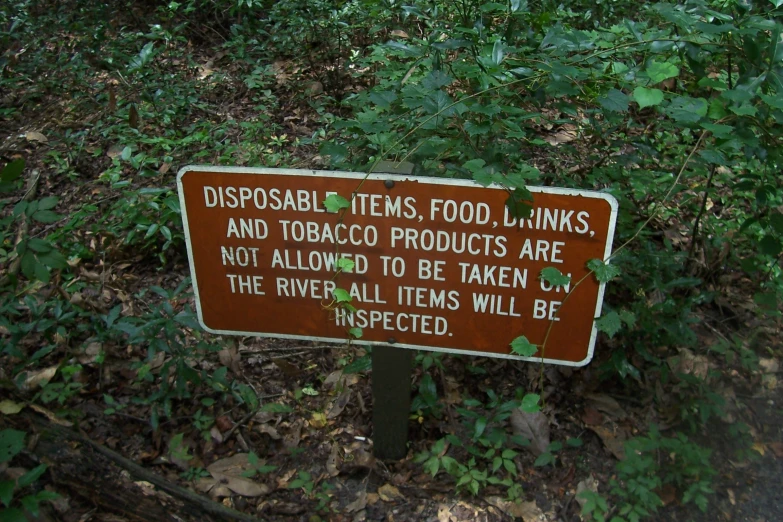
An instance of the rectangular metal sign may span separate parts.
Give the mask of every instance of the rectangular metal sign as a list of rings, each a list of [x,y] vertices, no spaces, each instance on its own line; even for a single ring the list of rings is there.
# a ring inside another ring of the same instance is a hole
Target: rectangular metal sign
[[[393,175],[323,171],[189,166],[178,172],[178,187],[199,321],[208,332],[338,342],[345,342],[351,327],[362,327],[361,343],[392,344],[398,347],[522,359],[510,353],[510,342],[521,334],[540,347],[550,322],[554,321],[545,350],[529,360],[575,366],[587,364],[592,357],[596,334],[594,318],[600,315],[604,287],[592,276],[573,289],[572,285],[588,273],[587,261],[606,258],[610,254],[617,211],[617,200],[605,193],[530,186],[534,198],[531,218],[515,220],[505,208],[506,190],[481,187],[470,181]],[[348,290],[358,311],[353,314],[328,308],[335,287]],[[323,207],[323,201],[333,193],[352,201],[342,221]],[[551,266],[572,277],[569,285],[554,288],[539,277],[542,269]],[[335,276],[335,263],[340,256],[354,261],[354,271]]]

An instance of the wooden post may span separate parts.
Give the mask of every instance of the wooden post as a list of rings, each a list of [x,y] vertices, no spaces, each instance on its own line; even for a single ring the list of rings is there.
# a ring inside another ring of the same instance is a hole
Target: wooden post
[[[411,375],[413,350],[397,348],[390,346],[373,346],[372,351],[373,432],[374,453],[376,458],[399,460],[407,455],[408,426],[411,397]]]
[[[390,346],[374,346],[372,350],[373,432],[374,455],[380,459],[400,460],[407,455],[408,429],[411,395],[412,350],[392,347],[394,339],[389,339]],[[380,161],[373,172],[412,175],[414,168],[414,164],[407,162]],[[386,180],[386,187],[391,191],[394,187],[393,180]]]

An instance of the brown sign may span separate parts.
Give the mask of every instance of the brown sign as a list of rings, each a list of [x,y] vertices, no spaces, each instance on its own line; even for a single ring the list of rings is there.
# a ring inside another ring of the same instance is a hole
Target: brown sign
[[[576,282],[588,273],[586,263],[593,258],[604,259],[610,254],[617,210],[616,199],[604,193],[551,188],[529,188],[534,196],[532,217],[516,221],[505,208],[506,191],[482,187],[467,181],[380,174],[366,175],[357,173],[192,166],[181,169],[177,177],[199,319],[207,332],[344,342],[353,326],[363,329],[360,342],[421,349],[523,359],[510,354],[509,342],[522,335],[540,347],[550,323],[554,321],[544,352],[529,360],[576,366],[587,364],[592,357],[596,334],[594,318],[599,316],[604,287],[591,276],[577,287],[553,287],[539,277],[542,269],[553,266]],[[348,198],[356,192],[343,221],[325,209],[322,202],[333,193]],[[336,287],[350,293],[356,312],[350,313],[330,307]],[[335,277],[335,262],[341,257],[353,260],[354,270]]]

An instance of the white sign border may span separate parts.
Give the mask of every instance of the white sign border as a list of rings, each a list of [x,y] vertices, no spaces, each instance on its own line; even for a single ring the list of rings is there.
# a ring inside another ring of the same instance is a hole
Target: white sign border
[[[363,180],[391,180],[396,182],[411,181],[432,185],[448,185],[475,188],[484,188],[470,180],[424,177],[382,173],[374,173],[368,174],[355,172],[268,168],[236,167],[190,165],[181,168],[177,174],[177,185],[192,283],[194,291],[198,320],[202,328],[209,333],[220,335],[234,335],[338,343],[347,343],[346,338],[333,338],[211,329],[204,323],[191,243],[182,179],[188,172],[208,172],[234,174],[276,175],[310,177],[324,177]],[[575,362],[544,358],[528,357],[506,354],[396,343],[391,346],[402,348],[507,359],[574,367],[586,366],[592,359],[598,332],[595,320],[600,317],[605,289],[605,283],[599,283],[599,288],[587,356],[584,360]],[[619,206],[616,198],[609,193],[585,190],[550,187],[541,187],[527,186],[530,193],[544,193],[577,196],[596,199],[602,199],[608,202],[611,208],[607,238],[603,259],[607,259],[611,254]],[[357,344],[390,346],[387,342],[357,339],[350,342]],[[489,186],[490,190],[504,190],[500,187]]]

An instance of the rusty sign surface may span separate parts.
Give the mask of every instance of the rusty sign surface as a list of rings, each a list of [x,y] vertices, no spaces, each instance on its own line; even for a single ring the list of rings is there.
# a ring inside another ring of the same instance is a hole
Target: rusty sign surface
[[[522,334],[539,347],[554,320],[544,352],[527,359],[574,366],[586,365],[592,357],[596,334],[594,318],[599,316],[604,288],[592,275],[578,286],[552,287],[540,278],[541,269],[553,266],[576,282],[588,273],[587,261],[606,258],[610,252],[618,206],[608,193],[532,187],[534,211],[529,219],[515,220],[505,209],[506,192],[498,188],[484,188],[470,181],[392,175],[318,171],[190,166],[178,172],[178,186],[199,321],[208,332],[344,342],[351,327],[362,328],[362,343],[522,359],[510,353],[510,342]],[[342,221],[323,207],[323,201],[332,193],[348,198],[357,191]],[[349,313],[329,307],[335,287],[348,291],[358,312]],[[354,271],[335,276],[335,263],[341,256],[354,261]]]

